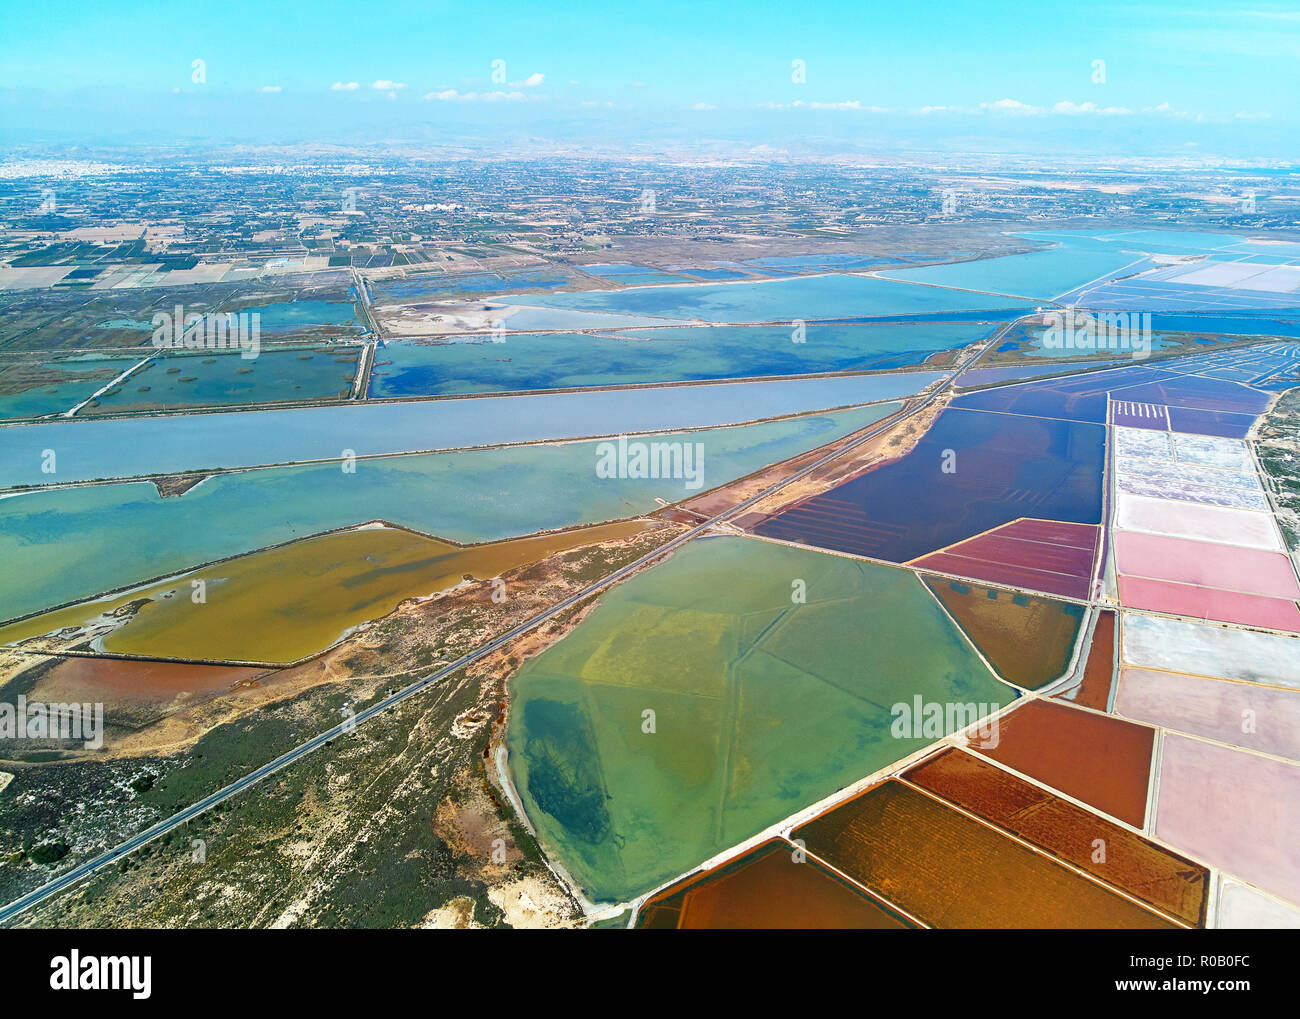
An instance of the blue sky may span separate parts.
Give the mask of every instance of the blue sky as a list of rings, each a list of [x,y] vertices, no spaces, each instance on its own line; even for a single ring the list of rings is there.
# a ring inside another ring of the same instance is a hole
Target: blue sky
[[[968,143],[999,139],[1050,146],[1085,137],[1117,150],[1175,147],[1291,158],[1300,82],[1300,8],[1256,3],[889,2],[562,2],[277,3],[234,0],[213,5],[116,1],[99,5],[2,0],[4,32],[0,34],[0,128],[14,136],[350,141],[409,137],[718,138],[787,144],[807,135],[863,145]],[[794,81],[794,61],[803,61],[804,81]]]

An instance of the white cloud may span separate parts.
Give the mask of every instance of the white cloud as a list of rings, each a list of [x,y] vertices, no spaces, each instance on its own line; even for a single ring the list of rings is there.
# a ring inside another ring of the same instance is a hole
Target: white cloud
[[[785,104],[768,101],[757,105],[762,109],[800,109],[823,110],[844,110],[874,113],[888,113],[896,112],[887,107],[865,105],[857,100],[847,100],[835,102],[809,101],[797,100],[789,104]]]
[[[336,81],[329,87],[334,91],[354,91],[360,88],[359,83],[354,81],[348,82]]]
[[[541,73],[533,73],[523,80],[519,82],[512,82],[511,86],[515,88],[523,87],[528,88],[536,87],[542,85],[545,80],[545,75]]]
[[[401,90],[406,88],[405,83],[400,83],[385,79],[379,79],[372,83],[370,88],[374,90],[390,92]]]
[[[458,102],[512,102],[523,101],[529,98],[521,91],[496,91],[480,93],[473,91],[463,93],[450,88],[431,92],[423,96],[423,101]]]
[[[1192,115],[1188,112],[1175,109],[1169,102],[1165,101],[1153,107],[1148,107],[1143,109],[1141,113],[1160,116],[1168,116],[1181,119],[1190,118]]]
[[[261,87],[259,91],[266,94],[279,94],[282,90],[281,86],[277,85],[266,85]]]
[[[1004,98],[994,102],[980,102],[980,109],[1002,114],[1022,116],[1030,116],[1041,115],[1044,111],[1039,107],[1034,106],[1009,98]]]
[[[1106,116],[1131,115],[1133,111],[1127,108],[1119,107],[1102,107],[1090,101],[1079,104],[1068,101],[1062,101],[1055,104],[1052,108],[1053,113],[1068,115],[1095,115]]]
[[[874,113],[885,113],[892,112],[889,108],[871,105],[865,105],[856,99],[837,102],[812,102],[808,104],[811,109],[824,109],[828,110],[835,109],[850,110]]]
[[[716,109],[716,105],[705,102],[696,102],[691,108],[698,111],[707,111]]]

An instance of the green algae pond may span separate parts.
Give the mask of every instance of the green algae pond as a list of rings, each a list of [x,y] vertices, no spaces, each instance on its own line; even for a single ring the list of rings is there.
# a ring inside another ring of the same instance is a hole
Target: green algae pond
[[[1005,705],[1017,694],[996,680],[911,571],[740,537],[713,537],[694,541],[663,562],[606,593],[588,617],[563,639],[523,665],[513,679],[508,741],[510,769],[529,816],[546,848],[595,901],[624,900],[645,892],[810,804],[928,745],[934,738],[892,733],[894,704],[915,702]]]

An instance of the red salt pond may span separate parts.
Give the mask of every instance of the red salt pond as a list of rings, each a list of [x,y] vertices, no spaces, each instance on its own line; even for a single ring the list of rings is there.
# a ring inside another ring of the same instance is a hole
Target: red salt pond
[[[1118,571],[1124,575],[1280,598],[1300,599],[1300,589],[1289,557],[1281,553],[1167,536],[1139,533],[1117,532],[1114,537]]]
[[[1144,823],[1155,730],[1057,702],[1035,699],[999,719],[997,746],[974,747],[982,754],[1140,829]]]
[[[1149,610],[1198,619],[1295,632],[1300,632],[1300,610],[1293,601],[1121,575],[1118,580],[1120,599],[1124,607]]]
[[[48,699],[56,691],[72,698],[79,696],[92,699],[117,698],[133,698],[142,700],[169,699],[180,693],[200,694],[221,691],[268,673],[266,669],[73,656],[64,659],[41,680],[42,695]]]
[[[1100,528],[1093,525],[1034,519],[1021,519],[912,561],[911,565],[983,581],[1071,597],[1087,598]]]

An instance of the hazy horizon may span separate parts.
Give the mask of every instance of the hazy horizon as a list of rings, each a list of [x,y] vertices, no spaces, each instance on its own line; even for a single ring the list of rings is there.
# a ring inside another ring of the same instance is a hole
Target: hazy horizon
[[[240,0],[213,12],[136,2],[80,11],[65,3],[10,11],[0,48],[0,135],[8,146],[407,144],[500,151],[566,146],[630,153],[685,151],[815,157],[829,153],[982,152],[1104,159],[1136,156],[1253,161],[1294,161],[1298,156],[1294,96],[1300,88],[1300,13],[1267,3],[1243,11],[1219,4],[1074,5],[929,2],[900,7],[836,2],[797,12],[764,0],[737,12],[669,1],[650,8],[574,3],[547,5],[395,4],[380,10],[323,2],[307,16]]]

